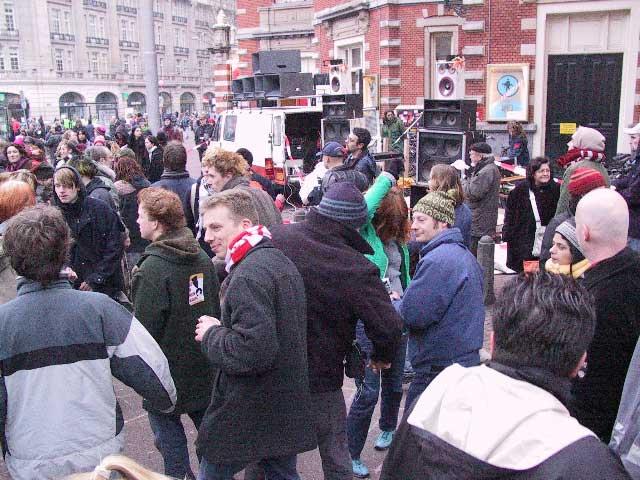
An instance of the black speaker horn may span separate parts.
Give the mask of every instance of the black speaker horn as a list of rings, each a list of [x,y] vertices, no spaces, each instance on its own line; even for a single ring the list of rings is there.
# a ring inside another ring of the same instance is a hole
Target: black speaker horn
[[[313,75],[310,73],[283,73],[275,75],[257,75],[255,78],[255,89],[258,97],[265,98],[281,98],[303,96],[310,96],[315,94],[315,88],[313,82]]]
[[[322,120],[322,133],[323,145],[329,142],[337,142],[344,146],[350,133],[350,124],[349,119],[336,119],[326,118]]]
[[[252,54],[252,70],[254,75],[263,74],[298,73],[301,71],[301,56],[299,50],[275,50],[271,51],[260,51]]]
[[[459,131],[457,132],[472,131],[476,129],[476,118],[477,102],[474,100],[440,100],[426,99],[424,102],[424,115],[422,121],[423,128],[432,130]]]
[[[467,151],[473,135],[469,132],[447,132],[431,131],[424,129],[419,129],[417,143],[416,168],[416,180],[419,182],[428,182],[430,177],[430,172],[432,167],[437,164],[451,164],[459,159],[463,159],[469,164],[468,152]]]

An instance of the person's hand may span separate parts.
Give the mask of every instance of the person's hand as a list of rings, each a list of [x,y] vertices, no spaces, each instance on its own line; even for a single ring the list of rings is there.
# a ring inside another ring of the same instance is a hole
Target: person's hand
[[[91,287],[88,283],[84,282],[82,282],[79,288],[79,290],[88,292],[93,291]]]
[[[457,169],[457,170],[462,171],[466,170],[470,168],[469,165],[467,165],[465,161],[461,159],[459,159],[454,162],[450,165],[452,166]]]
[[[65,267],[67,268],[62,269],[61,274],[66,276],[70,282],[74,282],[78,278],[76,273],[69,267]]]
[[[392,291],[391,292],[389,295],[391,300],[400,300],[401,298],[400,294],[398,292]]]
[[[208,330],[212,327],[221,325],[220,321],[214,317],[204,315],[199,317],[195,332],[196,333],[195,340],[199,342],[202,342],[204,336]]]
[[[389,369],[391,365],[391,363],[387,363],[379,361],[375,361],[371,360],[370,359],[368,367],[372,369],[373,372],[377,374],[383,370]]]

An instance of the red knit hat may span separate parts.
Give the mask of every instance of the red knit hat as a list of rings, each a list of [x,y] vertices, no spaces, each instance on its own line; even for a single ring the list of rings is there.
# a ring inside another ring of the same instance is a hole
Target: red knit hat
[[[572,174],[568,183],[568,192],[575,197],[579,197],[583,196],[595,188],[607,186],[605,180],[602,174],[597,170],[588,168],[577,168]]]

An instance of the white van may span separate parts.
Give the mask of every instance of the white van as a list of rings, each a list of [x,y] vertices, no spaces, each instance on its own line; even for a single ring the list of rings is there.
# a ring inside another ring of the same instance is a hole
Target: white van
[[[235,151],[240,148],[246,148],[252,153],[254,170],[281,185],[298,181],[305,156],[315,156],[321,131],[322,107],[275,107],[273,108],[252,108],[225,111],[221,113],[212,137],[210,148],[220,148],[230,151]]]

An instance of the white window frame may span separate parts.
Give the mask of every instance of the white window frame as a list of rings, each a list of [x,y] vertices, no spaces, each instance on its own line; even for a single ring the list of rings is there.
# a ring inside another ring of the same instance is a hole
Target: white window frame
[[[354,93],[358,87],[359,89],[359,84],[356,80],[358,72],[365,75],[366,69],[365,40],[364,35],[334,41],[334,59],[341,59],[346,60],[345,62],[347,70],[351,75],[352,82],[354,89]],[[352,67],[352,55],[355,48],[360,48],[360,67]],[[346,59],[344,58],[343,53],[346,53]]]
[[[51,32],[57,34],[62,33],[61,10],[53,7],[50,11],[51,25]]]
[[[63,72],[64,70],[64,51],[61,49],[54,49],[54,67],[57,72]]]
[[[72,22],[73,24],[71,13],[70,11],[65,10],[64,12],[63,10],[62,22],[61,27],[62,25],[62,33],[67,34],[71,34],[73,33]]]
[[[19,53],[17,48],[11,48],[9,54],[9,65],[11,70],[14,71],[19,71],[20,69],[20,64]]]
[[[14,9],[13,2],[9,1],[5,1],[4,6],[5,27],[7,31],[16,31],[15,24],[15,13]]]

